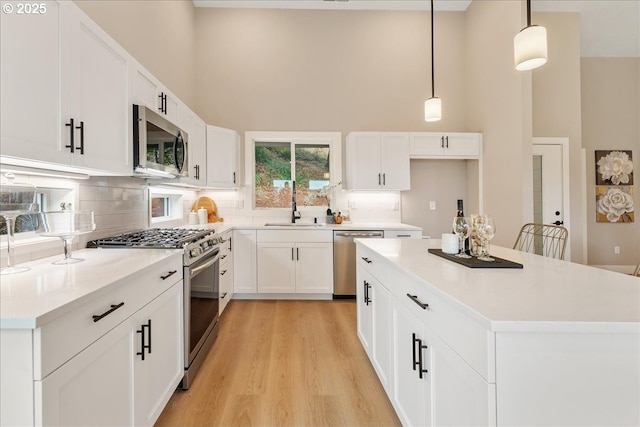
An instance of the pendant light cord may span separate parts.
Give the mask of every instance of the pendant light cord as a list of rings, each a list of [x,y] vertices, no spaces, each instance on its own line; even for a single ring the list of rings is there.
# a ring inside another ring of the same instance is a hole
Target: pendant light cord
[[[527,27],[530,27],[531,25],[531,7],[530,0],[527,0]]]
[[[434,13],[433,0],[431,0],[431,72],[432,94],[432,98],[436,97],[435,96],[434,79]]]

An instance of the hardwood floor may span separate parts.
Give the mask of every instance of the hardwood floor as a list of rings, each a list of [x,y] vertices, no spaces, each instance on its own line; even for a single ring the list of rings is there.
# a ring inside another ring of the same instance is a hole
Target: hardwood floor
[[[175,392],[155,426],[400,426],[399,421],[356,334],[356,306],[354,300],[320,301],[256,301],[234,300],[226,308],[222,318],[218,337],[189,390]]]

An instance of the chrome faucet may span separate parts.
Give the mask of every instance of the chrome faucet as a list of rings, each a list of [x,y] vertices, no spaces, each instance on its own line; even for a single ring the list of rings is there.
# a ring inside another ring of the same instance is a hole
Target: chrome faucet
[[[292,197],[292,212],[291,221],[294,225],[296,221],[296,219],[301,219],[301,213],[297,211],[296,200],[296,184],[294,179],[292,182],[292,187],[291,191]]]

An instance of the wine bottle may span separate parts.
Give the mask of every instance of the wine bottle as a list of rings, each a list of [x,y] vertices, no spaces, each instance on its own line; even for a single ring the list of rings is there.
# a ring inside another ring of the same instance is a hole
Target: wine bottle
[[[457,199],[457,217],[464,217],[463,199]],[[470,254],[470,238],[466,238],[464,242],[464,248],[460,248],[462,252],[463,251],[468,254]]]

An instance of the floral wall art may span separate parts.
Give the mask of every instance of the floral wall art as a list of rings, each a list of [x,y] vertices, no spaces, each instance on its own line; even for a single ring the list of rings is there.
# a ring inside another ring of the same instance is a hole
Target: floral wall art
[[[634,222],[633,175],[632,150],[623,150],[601,151],[595,151],[596,171],[596,222],[629,223]]]

